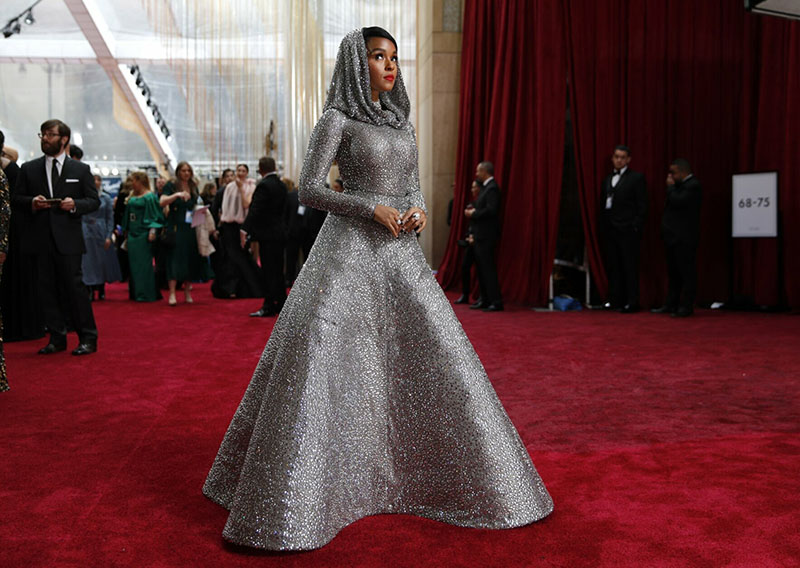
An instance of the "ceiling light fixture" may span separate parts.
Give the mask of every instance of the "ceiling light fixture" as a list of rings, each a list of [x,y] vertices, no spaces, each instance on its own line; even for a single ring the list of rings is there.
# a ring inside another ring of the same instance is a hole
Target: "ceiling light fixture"
[[[134,82],[136,86],[145,100],[145,104],[150,110],[154,120],[161,131],[168,141],[172,141],[172,137],[164,119],[156,103],[153,99],[152,92],[146,82],[138,65],[128,65],[130,74],[134,76]]]
[[[20,22],[21,19],[25,24],[30,25],[35,24],[35,20],[32,9],[41,2],[41,0],[37,0],[16,16],[9,19],[3,28],[2,31],[4,38],[9,38],[16,34],[20,34],[22,28]]]

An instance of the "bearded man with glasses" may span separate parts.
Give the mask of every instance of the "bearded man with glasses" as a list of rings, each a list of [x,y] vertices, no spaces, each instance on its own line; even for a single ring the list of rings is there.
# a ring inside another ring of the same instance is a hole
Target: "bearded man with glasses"
[[[39,354],[51,354],[66,350],[67,343],[67,314],[71,315],[71,320],[79,336],[79,346],[72,351],[72,355],[84,355],[96,352],[98,334],[86,288],[82,281],[81,262],[85,247],[82,232],[81,215],[99,209],[100,202],[89,166],[67,156],[71,132],[69,127],[60,120],[52,119],[41,124],[39,136],[44,155],[22,164],[13,198],[14,213],[26,216],[22,253],[34,256],[38,270],[38,291],[50,340],[46,346],[39,350]]]

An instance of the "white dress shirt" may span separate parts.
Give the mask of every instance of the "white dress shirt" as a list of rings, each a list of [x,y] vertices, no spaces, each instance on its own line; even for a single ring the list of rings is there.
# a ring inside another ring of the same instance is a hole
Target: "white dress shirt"
[[[618,172],[620,173],[614,173],[612,177],[611,184],[612,187],[616,187],[616,186],[620,179],[627,169],[627,165]]]
[[[49,197],[54,198],[54,190],[52,182],[52,172],[53,160],[56,160],[57,166],[56,166],[59,173],[59,179],[61,176],[63,171],[63,167],[66,156],[66,152],[63,152],[54,157],[50,156],[46,156],[46,165],[45,169],[46,173],[48,189],[50,194]]]

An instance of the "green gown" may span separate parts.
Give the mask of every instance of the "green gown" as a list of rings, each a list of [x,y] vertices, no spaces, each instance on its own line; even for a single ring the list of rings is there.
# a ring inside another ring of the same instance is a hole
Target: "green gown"
[[[197,204],[202,202],[197,195],[193,195],[187,202],[180,198],[169,205],[169,213],[166,220],[167,231],[176,232],[175,246],[167,249],[166,254],[166,272],[168,280],[175,280],[179,282],[206,280],[210,279],[210,270],[207,260],[200,256],[197,245],[196,231],[191,225],[191,215],[186,214],[192,212]],[[170,181],[164,186],[163,195],[167,196],[180,190]]]
[[[161,228],[166,224],[157,194],[150,192],[138,197],[132,196],[128,199],[122,228],[127,231],[127,249],[130,268],[130,275],[129,284],[131,291],[130,297],[138,301],[146,302],[159,300],[161,296],[156,284],[153,263],[153,245],[148,239],[149,230]]]

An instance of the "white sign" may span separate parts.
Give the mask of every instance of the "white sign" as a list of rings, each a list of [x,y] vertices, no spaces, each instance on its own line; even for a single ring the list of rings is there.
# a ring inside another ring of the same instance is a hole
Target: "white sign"
[[[733,176],[732,185],[732,237],[777,237],[777,204],[778,176],[777,172],[767,172],[763,173],[739,174]]]

